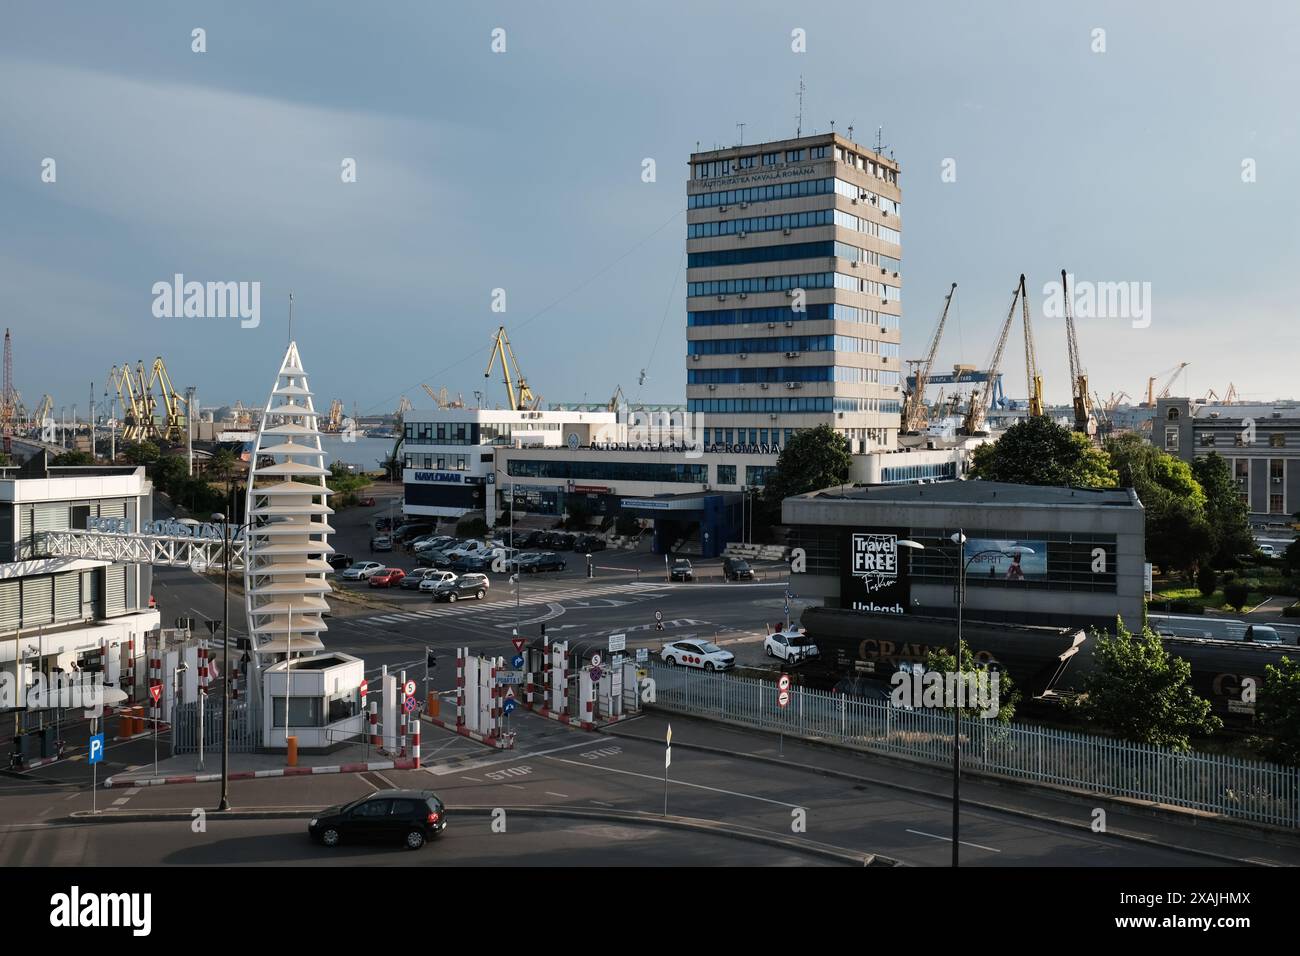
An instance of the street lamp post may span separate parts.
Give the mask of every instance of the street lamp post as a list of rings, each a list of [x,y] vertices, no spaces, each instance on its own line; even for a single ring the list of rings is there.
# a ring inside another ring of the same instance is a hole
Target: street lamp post
[[[234,515],[234,491],[232,486],[228,493],[228,514],[214,513],[211,517],[212,522],[221,522],[224,526],[224,614],[222,624],[223,640],[222,747],[221,776],[221,795],[218,811],[228,811],[230,807],[228,794],[229,780],[230,714],[230,683],[231,679],[230,662],[230,578],[233,541],[231,519]],[[243,531],[248,524],[241,524],[237,530]],[[200,700],[199,707],[203,707],[204,701]]]
[[[965,552],[966,538],[963,530],[959,529],[948,538],[961,549],[955,563],[957,575],[956,605],[957,609],[956,652],[956,669],[959,676],[962,671],[962,653],[964,648],[963,625],[966,577],[969,566],[975,559],[988,554],[1017,555],[1034,554],[1033,549],[1022,546],[1014,546],[1004,549],[984,549],[966,558]],[[952,866],[956,868],[959,864],[959,801],[961,758],[960,744],[961,722],[961,712],[955,684],[952,704],[953,714],[953,775]],[[913,540],[899,539],[898,546],[915,550],[927,550],[925,545]],[[946,553],[935,550],[947,560],[951,560]]]

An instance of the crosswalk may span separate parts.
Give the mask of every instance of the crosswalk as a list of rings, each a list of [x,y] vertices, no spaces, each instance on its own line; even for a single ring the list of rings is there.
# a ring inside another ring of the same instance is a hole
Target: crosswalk
[[[512,609],[518,606],[532,606],[558,603],[568,600],[578,600],[592,598],[611,598],[632,595],[642,596],[665,590],[667,585],[647,583],[629,583],[616,585],[601,585],[552,590],[521,596],[518,605],[513,595],[500,600],[471,601],[437,604],[417,611],[395,612],[361,619],[363,623],[382,624],[393,624],[424,620],[452,615],[461,615],[467,612],[486,612]]]

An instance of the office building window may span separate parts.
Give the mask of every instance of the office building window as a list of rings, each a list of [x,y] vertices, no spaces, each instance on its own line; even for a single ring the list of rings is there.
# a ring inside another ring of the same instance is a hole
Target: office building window
[[[1179,446],[1179,435],[1177,427],[1167,427],[1165,433],[1165,449],[1172,452],[1178,450]]]
[[[717,467],[717,483],[720,485],[736,485],[736,474],[737,466],[733,465],[723,465],[719,464]]]
[[[1282,448],[1286,446],[1286,436],[1282,433],[1274,433],[1270,435],[1269,443],[1270,447],[1278,448]]]

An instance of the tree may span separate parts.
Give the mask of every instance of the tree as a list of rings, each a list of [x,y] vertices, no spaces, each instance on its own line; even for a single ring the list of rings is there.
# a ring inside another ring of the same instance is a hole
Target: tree
[[[1133,489],[1142,503],[1146,516],[1146,553],[1151,562],[1165,570],[1191,571],[1208,562],[1215,552],[1215,534],[1206,514],[1207,496],[1187,462],[1170,455],[1131,432],[1108,440],[1105,447],[1118,474],[1121,486]]]
[[[231,477],[237,465],[237,458],[229,448],[220,448],[213,454],[209,466],[215,475],[225,482],[228,495],[231,485]]]
[[[1041,415],[1024,419],[1008,428],[997,441],[977,447],[973,456],[972,477],[983,480],[1035,485],[1066,486],[1090,488],[1114,488],[1118,478],[1104,452],[1092,445],[1087,436],[1074,432]]]
[[[1192,465],[1193,475],[1204,491],[1206,499],[1205,515],[1214,536],[1214,563],[1220,567],[1226,567],[1237,555],[1250,553],[1255,549],[1247,505],[1242,499],[1227,461],[1214,451],[1207,456],[1196,460]]]
[[[1093,630],[1095,669],[1084,678],[1082,693],[1072,706],[1086,720],[1134,742],[1166,746],[1178,750],[1189,750],[1191,735],[1212,735],[1222,727],[1222,721],[1211,713],[1209,701],[1196,695],[1188,682],[1191,671],[1190,663],[1166,651],[1159,636],[1147,626],[1138,634],[1131,633],[1118,618],[1114,636]]]
[[[763,490],[760,518],[767,524],[780,523],[781,503],[785,498],[841,484],[848,480],[851,458],[847,438],[827,424],[823,424],[813,428],[800,430],[794,433],[781,452],[774,470],[767,475]]]
[[[1249,589],[1246,584],[1235,581],[1231,584],[1226,584],[1224,590],[1225,603],[1239,611],[1243,610],[1249,600]]]
[[[1258,716],[1261,729],[1273,738],[1264,745],[1265,754],[1271,759],[1293,765],[1300,765],[1300,662],[1288,657],[1282,657],[1277,665],[1269,664],[1265,666],[1265,681],[1258,698]]]
[[[147,441],[126,446],[122,453],[128,462],[138,465],[143,464],[149,464],[158,460],[160,456],[160,449],[155,443]]]
[[[996,718],[983,718],[979,707],[969,707],[961,708],[962,719],[996,719],[998,723],[1007,724],[1013,719],[1016,705],[1021,700],[1021,695],[1014,685],[1010,673],[1002,669],[998,672],[997,701],[998,710]],[[945,648],[931,650],[927,656],[925,664],[926,671],[947,674],[954,673],[956,657],[953,652]],[[976,675],[987,673],[987,669],[977,664],[969,645],[962,644],[962,673]]]
[[[95,465],[94,457],[88,452],[78,451],[69,451],[60,454],[49,460],[48,464],[51,466],[78,466]]]
[[[1214,569],[1208,565],[1202,567],[1198,572],[1196,581],[1199,592],[1204,596],[1208,597],[1216,591],[1218,584],[1218,576]]]

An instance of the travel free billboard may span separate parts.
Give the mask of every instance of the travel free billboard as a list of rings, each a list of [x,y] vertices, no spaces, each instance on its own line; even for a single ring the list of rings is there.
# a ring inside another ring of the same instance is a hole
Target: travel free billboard
[[[887,614],[904,614],[910,602],[910,587],[907,569],[907,559],[898,545],[898,541],[907,537],[906,529],[864,529],[847,533],[842,554],[841,575],[841,603],[844,608],[868,613]]]

